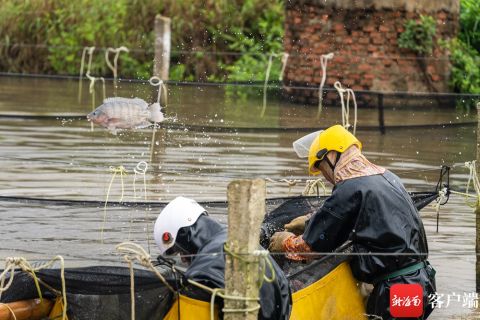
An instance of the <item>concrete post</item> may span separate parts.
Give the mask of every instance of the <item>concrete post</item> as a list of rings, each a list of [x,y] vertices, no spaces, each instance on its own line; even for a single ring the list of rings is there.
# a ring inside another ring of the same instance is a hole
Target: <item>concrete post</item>
[[[171,48],[171,19],[160,15],[157,15],[155,19],[155,51],[154,66],[153,75],[158,77],[162,80],[166,81],[169,77],[170,52]]]
[[[265,181],[261,179],[255,179],[253,180],[236,180],[231,182],[228,186],[227,192],[228,204],[228,240],[226,244],[229,251],[239,256],[235,257],[227,252],[226,253],[225,286],[226,295],[242,297],[259,298],[260,277],[264,276],[259,273],[259,258],[251,254],[259,248],[260,227],[265,214],[265,206],[266,188]],[[232,310],[239,310],[252,309],[255,311],[243,312],[225,312],[224,320],[256,320],[258,312],[256,309],[259,305],[257,301],[247,301],[241,300],[225,299],[224,306],[225,311]]]

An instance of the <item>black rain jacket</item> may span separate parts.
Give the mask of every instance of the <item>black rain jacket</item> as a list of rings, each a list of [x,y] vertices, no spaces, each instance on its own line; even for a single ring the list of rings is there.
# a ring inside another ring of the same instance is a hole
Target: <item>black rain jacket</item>
[[[224,274],[225,270],[225,257],[223,253],[223,248],[227,238],[227,228],[210,217],[202,215],[193,226],[182,228],[177,235],[176,242],[178,244],[188,252],[199,255],[193,258],[185,274],[186,278],[199,282],[212,288],[225,288]],[[289,284],[282,270],[270,256],[269,258],[275,268],[275,281],[272,283],[264,282],[260,290],[260,302],[261,308],[259,312],[258,319],[263,319],[267,320],[272,319],[289,319],[292,304]],[[271,274],[267,267],[266,276],[270,278]],[[222,253],[214,256],[209,253]]]
[[[418,212],[399,178],[391,172],[387,171],[383,174],[348,179],[336,184],[331,195],[324,204],[310,219],[307,223],[303,238],[308,245],[316,252],[330,252],[344,243],[348,240],[352,241],[353,253],[386,253],[395,255],[362,255],[354,256],[350,263],[355,279],[376,285],[368,300],[366,313],[380,316],[384,319],[391,319],[389,308],[389,290],[393,284],[420,283],[424,289],[424,318],[428,317],[432,310],[428,297],[435,293],[434,269],[430,266],[410,273],[385,280],[383,278],[394,272],[427,259],[428,249],[424,228]]]
[[[357,279],[367,283],[373,283],[377,277],[388,274],[427,258],[428,250],[424,228],[418,212],[399,178],[387,170],[384,174],[373,175],[345,180],[335,185],[331,196],[327,199],[322,207],[308,221],[303,238],[314,251],[323,252],[330,252],[348,240],[353,242],[354,252],[359,253],[377,252],[382,253],[408,253],[414,255],[362,255],[354,257],[351,262],[352,272]]]

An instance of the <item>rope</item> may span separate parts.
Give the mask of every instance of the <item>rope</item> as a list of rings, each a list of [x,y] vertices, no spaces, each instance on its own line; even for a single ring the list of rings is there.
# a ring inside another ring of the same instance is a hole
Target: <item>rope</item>
[[[105,51],[105,60],[108,67],[109,67],[113,74],[114,90],[114,96],[118,95],[117,94],[117,80],[118,60],[119,56],[121,52],[125,52],[128,53],[129,49],[124,46],[122,46],[118,48],[114,48],[108,47]],[[110,52],[115,53],[113,65],[111,63],[109,59],[109,56]]]
[[[327,190],[325,185],[321,179],[319,178],[320,179],[312,180],[308,180],[306,181],[306,185],[302,193],[303,196],[317,195],[318,197],[319,193],[319,186],[321,186],[323,190],[323,195],[326,196],[327,194]]]
[[[82,51],[81,63],[79,77],[78,99],[78,103],[81,104],[82,93],[83,81],[82,83],[83,77],[84,66],[85,60],[85,56],[88,51],[89,57],[89,61],[87,69],[87,73],[91,72],[90,71],[91,64],[92,60],[92,56],[95,49],[94,45],[93,47],[84,47]]]
[[[106,96],[105,81],[106,80],[102,77],[97,78],[90,75],[88,71],[86,74],[86,77],[90,80],[89,91],[92,97],[92,112],[94,111],[96,107],[95,98],[95,85],[96,81],[101,80],[103,85],[103,100],[105,100]],[[91,126],[91,130],[93,133],[94,127],[93,122],[90,122]]]
[[[175,291],[158,270],[154,266],[151,261],[150,255],[139,245],[135,243],[131,242],[123,242],[116,246],[116,250],[124,254],[124,259],[129,259],[133,261],[136,260],[143,266],[150,269],[156,274],[159,279],[167,288],[173,292]]]
[[[471,183],[473,186],[473,188],[476,194],[477,201],[473,202],[469,202],[467,197],[465,197],[465,201],[467,205],[473,208],[478,207],[480,206],[480,183],[476,170],[476,160],[474,160],[469,162],[465,162],[465,167],[469,169],[469,175],[468,182],[467,182],[465,194],[469,194],[469,190]]]
[[[448,199],[449,189],[445,187],[438,192],[439,197],[437,198],[436,203],[434,206],[436,214],[436,231],[438,234],[439,230],[439,222],[440,206],[445,203]]]
[[[161,95],[163,90],[165,106],[167,105],[167,89],[165,84],[163,80],[156,76],[152,76],[148,81],[150,85],[159,87],[158,92],[157,99],[157,103],[161,104]]]
[[[282,81],[283,79],[283,78],[287,64],[289,56],[289,54],[285,52],[285,54],[284,52],[281,59],[282,65],[282,66],[279,77],[279,81]]]
[[[333,59],[334,55],[334,53],[332,52],[328,54],[323,54],[320,59],[322,70],[322,76],[321,83],[320,83],[318,96],[319,102],[318,106],[317,119],[320,118],[323,106],[322,107],[323,97],[323,88],[326,81],[327,66],[328,60],[329,60]]]
[[[149,83],[153,86],[158,86],[157,104],[161,107],[161,97],[162,91],[163,91],[165,99],[165,104],[167,104],[167,90],[163,80],[156,76],[154,76],[149,79]],[[150,151],[150,162],[152,162],[154,157],[154,147],[156,131],[156,122],[154,122],[152,130],[152,135]]]
[[[116,248],[117,251],[124,254],[124,259],[129,265],[130,274],[130,278],[131,310],[131,319],[135,320],[135,298],[134,275],[133,262],[136,260],[143,266],[149,269],[154,272],[163,284],[170,290],[175,293],[175,291],[161,274],[154,266],[151,261],[151,257],[140,245],[130,242],[124,242],[117,245]]]
[[[459,195],[463,196],[467,198],[471,197],[472,198],[476,198],[479,196],[472,194],[468,194],[464,192],[454,191],[456,190],[450,190],[450,193]]]
[[[146,176],[145,176],[148,169],[148,163],[144,161],[140,161],[133,170],[134,172],[133,188],[134,190],[134,198],[137,199],[136,190],[136,182],[137,174],[143,176],[143,184],[144,196],[144,200],[147,200],[146,180]],[[140,198],[142,197],[137,197]]]
[[[291,180],[287,179],[281,179],[280,182],[285,182],[289,186],[288,195],[287,195],[289,198],[291,191],[292,187],[296,186],[297,184],[297,183],[301,182],[301,180],[295,179]]]
[[[95,109],[95,82],[99,80],[101,80],[103,84],[103,99],[105,100],[106,96],[105,81],[106,80],[102,77],[97,78],[90,75],[92,61],[93,53],[95,49],[95,47],[85,47],[82,53],[81,73],[83,73],[84,54],[87,49],[88,51],[89,57],[87,69],[86,76],[90,81],[89,90],[89,92],[92,96],[92,113]],[[81,93],[82,83],[82,76],[80,76],[79,79],[79,102],[80,104],[81,97],[82,91]],[[94,127],[93,122],[91,122],[91,130],[93,133]]]
[[[218,296],[225,299],[225,289],[217,288],[213,289],[191,279],[187,279],[188,283],[199,288],[204,290],[210,293],[211,294],[210,305],[210,319],[213,320],[215,319],[215,312],[214,305],[216,296]]]
[[[87,73],[86,75],[89,80],[90,80],[89,91],[93,96],[92,97],[92,107],[93,105],[92,111],[94,111],[95,103],[94,90],[95,90],[94,86],[96,81],[102,81],[102,89],[103,97],[104,101],[106,98],[106,94],[105,79],[102,77],[94,77]]]
[[[262,279],[262,283],[260,284],[260,288],[264,281],[268,283],[272,283],[276,280],[276,275],[274,267],[272,261],[268,258],[270,253],[268,250],[256,250],[253,252],[253,256],[260,257],[260,261],[262,265],[261,269],[263,275]],[[272,275],[271,278],[267,278],[266,268],[268,266],[270,270]]]
[[[285,183],[287,184],[289,188],[287,197],[289,197],[291,192],[291,188],[297,185],[297,183],[302,182],[302,180],[298,179],[290,179],[282,178],[284,179],[275,180],[271,178],[267,177],[265,177],[264,180],[268,182],[277,183]]]
[[[210,319],[213,320],[215,316],[214,304],[216,296],[218,296],[225,300],[251,301],[255,301],[259,302],[259,298],[244,297],[238,296],[231,296],[225,294],[225,289],[217,288],[213,289],[209,287],[191,279],[187,279],[188,283],[206,291],[211,294],[210,305]],[[225,313],[242,312],[250,312],[255,311],[260,309],[260,305],[251,308],[241,309],[227,309],[225,308],[221,310]]]
[[[342,112],[342,126],[348,130],[352,126],[349,122],[350,110],[349,105],[350,97],[352,98],[354,105],[354,115],[353,134],[355,135],[356,131],[357,119],[357,105],[354,91],[349,88],[343,88],[340,82],[338,81],[334,83],[335,90],[337,90],[341,100]],[[346,100],[346,106],[344,99],[344,93],[348,94]]]
[[[287,53],[279,53],[281,54],[270,53],[268,60],[267,68],[264,82],[263,91],[263,105],[261,113],[260,117],[261,115],[262,119],[264,115],[266,110],[267,104],[267,90],[271,69],[272,67],[273,57],[276,57],[281,56],[282,67],[279,78],[280,82],[283,78],[284,72],[285,71],[288,60],[289,54]]]
[[[234,258],[246,264],[258,262],[262,271],[261,280],[259,284],[259,288],[261,287],[264,281],[270,283],[275,281],[276,276],[275,271],[273,265],[269,259],[269,254],[270,254],[268,250],[254,250],[251,256],[261,259],[250,260],[241,256],[250,256],[250,254],[246,254],[244,253],[240,254],[236,253],[229,249],[228,245],[224,243],[224,252],[228,254]],[[239,309],[228,309],[224,308],[221,310],[225,313],[250,312],[255,311],[260,309],[260,305],[258,303],[255,307]],[[224,296],[224,298],[232,300],[251,301],[259,301],[259,297],[253,298],[255,297],[228,296]],[[267,264],[272,274],[271,278],[266,277],[266,268]]]
[[[144,161],[140,161],[134,169],[134,179],[133,183],[134,193],[134,197],[136,200],[136,178],[137,174],[138,174],[142,175],[143,179],[144,200],[147,201],[147,193],[146,176],[146,172],[148,168],[148,164]],[[147,246],[148,252],[150,255],[150,232],[148,220],[147,211],[145,210],[146,235],[147,239]],[[132,220],[130,226],[130,231],[131,231]],[[129,233],[129,238],[130,236],[130,232]]]
[[[110,166],[109,170],[112,174],[112,178],[111,179],[107,190],[106,199],[104,205],[104,210],[103,221],[101,231],[101,242],[103,245],[104,235],[104,230],[106,222],[107,212],[107,206],[109,198],[112,185],[115,178],[117,174],[120,174],[121,184],[121,196],[119,202],[123,202],[124,192],[124,181],[123,176],[127,174],[127,173],[126,169],[122,166],[115,167],[111,166]]]
[[[37,267],[33,267],[25,258],[21,257],[7,257],[5,261],[5,266],[3,271],[0,275],[0,299],[3,292],[7,290],[12,285],[14,278],[15,272],[15,268],[18,267],[24,272],[30,275],[33,279],[40,299],[42,300],[43,298],[40,287],[39,280],[36,275],[36,272],[51,267],[57,260],[60,261],[60,272],[62,288],[63,309],[62,310],[62,320],[67,320],[67,315],[66,313],[67,309],[66,286],[64,273],[65,267],[64,260],[62,256],[58,255],[46,263],[41,265]],[[8,281],[5,285],[5,279],[8,274],[11,274]]]

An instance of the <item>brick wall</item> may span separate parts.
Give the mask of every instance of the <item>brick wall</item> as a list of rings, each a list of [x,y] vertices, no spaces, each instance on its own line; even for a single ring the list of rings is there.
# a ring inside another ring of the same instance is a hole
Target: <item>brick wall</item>
[[[320,61],[320,55],[334,52],[334,59],[329,61],[326,86],[332,87],[337,80],[355,90],[426,92],[448,92],[449,71],[450,67],[447,54],[437,43],[431,56],[419,60],[417,55],[409,50],[398,48],[398,38],[403,31],[405,22],[409,19],[418,19],[421,13],[433,16],[437,23],[436,40],[453,38],[458,31],[459,0],[425,0],[421,1],[397,0],[286,0],[286,11],[284,49],[290,55],[283,83],[288,86],[318,86],[321,80],[322,71]],[[294,100],[306,103],[317,103],[318,91],[284,89],[285,93]],[[328,97],[334,98],[335,94],[330,93]]]

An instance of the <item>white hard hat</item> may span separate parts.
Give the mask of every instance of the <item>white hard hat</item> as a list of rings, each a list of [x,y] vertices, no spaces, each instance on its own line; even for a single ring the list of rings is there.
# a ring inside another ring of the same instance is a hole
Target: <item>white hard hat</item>
[[[154,230],[154,235],[155,241],[159,248],[161,254],[163,254],[174,245],[178,231],[182,228],[193,225],[198,220],[199,216],[207,212],[204,208],[198,204],[195,200],[183,197],[178,197],[167,204],[167,205],[160,213],[155,223]]]
[[[310,147],[315,139],[323,130],[321,130],[309,134],[304,136],[293,142],[293,147],[298,157],[303,158],[307,158],[309,154]]]

